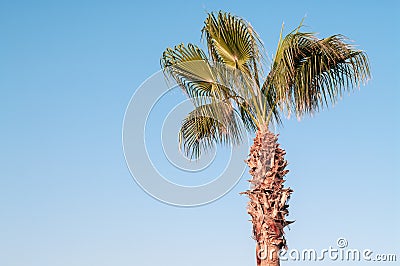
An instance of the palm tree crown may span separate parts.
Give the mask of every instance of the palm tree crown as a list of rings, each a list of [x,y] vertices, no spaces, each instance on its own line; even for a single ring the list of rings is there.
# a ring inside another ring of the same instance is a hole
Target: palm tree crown
[[[184,120],[179,135],[180,143],[189,156],[196,158],[200,155],[201,150],[210,148],[217,143],[236,145],[240,142],[246,130],[253,132],[258,129],[266,129],[273,123],[281,124],[281,115],[295,114],[299,118],[307,114],[312,114],[337,101],[345,91],[350,91],[369,79],[370,75],[367,54],[346,43],[347,39],[341,35],[335,35],[322,39],[317,38],[315,34],[307,32],[301,32],[299,27],[284,37],[280,37],[276,53],[269,68],[269,73],[264,77],[265,61],[263,43],[250,24],[244,20],[231,14],[220,11],[216,13],[210,13],[204,23],[202,33],[208,49],[208,55],[200,48],[193,44],[180,44],[172,48],[167,48],[162,55],[161,64],[166,74],[174,79],[192,101],[195,108]]]

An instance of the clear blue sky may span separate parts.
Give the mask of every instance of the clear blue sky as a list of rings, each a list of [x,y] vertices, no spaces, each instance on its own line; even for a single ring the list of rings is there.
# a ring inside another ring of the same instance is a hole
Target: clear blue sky
[[[247,188],[247,174],[229,194],[212,204],[195,208],[179,208],[160,203],[144,193],[133,180],[125,164],[121,142],[121,130],[124,111],[134,90],[149,76],[159,70],[159,59],[164,48],[183,42],[200,42],[200,30],[207,11],[222,10],[230,11],[250,21],[262,38],[269,53],[274,53],[282,21],[288,30],[296,26],[306,16],[305,24],[310,31],[319,32],[321,37],[341,33],[354,40],[369,55],[373,78],[366,87],[345,98],[334,108],[302,121],[288,120],[280,131],[280,141],[287,152],[290,172],[287,182],[295,191],[290,202],[290,218],[296,220],[287,234],[289,248],[309,248],[322,249],[334,245],[338,237],[345,236],[352,248],[368,248],[381,253],[396,253],[400,258],[399,207],[399,161],[400,157],[398,105],[399,93],[399,5],[397,1],[281,1],[140,1],[4,1],[0,1],[0,163],[0,266],[67,266],[216,265],[254,265],[254,245],[246,211],[246,198],[237,194]],[[323,265],[346,265],[346,262],[327,262]]]

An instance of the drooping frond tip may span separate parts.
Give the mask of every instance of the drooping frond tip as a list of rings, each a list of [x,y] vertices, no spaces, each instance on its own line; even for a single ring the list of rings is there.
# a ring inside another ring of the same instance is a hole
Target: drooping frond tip
[[[347,43],[347,38],[341,35],[335,35],[322,39],[318,39],[314,34],[296,31],[289,34],[280,42],[272,68],[264,87],[272,87],[276,92],[282,109],[286,109],[288,113],[293,112],[299,117],[308,114],[312,114],[322,108],[326,107],[330,104],[334,104],[340,99],[344,92],[352,90],[367,82],[370,77],[369,65],[367,56],[363,51],[355,49],[354,46]]]
[[[202,150],[208,150],[214,147],[217,142],[224,145],[237,145],[241,143],[244,131],[243,130],[239,115],[235,111],[231,105],[223,102],[212,102],[214,103],[205,104],[195,108],[194,110],[187,115],[182,124],[179,134],[179,142],[185,153],[189,158],[197,159],[200,155]]]

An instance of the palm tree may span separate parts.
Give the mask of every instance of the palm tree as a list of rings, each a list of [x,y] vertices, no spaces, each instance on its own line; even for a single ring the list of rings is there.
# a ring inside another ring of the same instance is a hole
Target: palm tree
[[[256,251],[257,265],[279,265],[279,251],[287,246],[284,235],[284,227],[292,222],[285,219],[288,214],[288,200],[292,192],[290,188],[284,187],[287,162],[284,157],[285,152],[278,144],[278,135],[272,132],[273,126],[282,124],[281,117],[293,114],[298,118],[315,113],[336,102],[344,92],[351,91],[367,81],[370,76],[367,56],[363,51],[357,50],[347,43],[347,39],[340,34],[321,39],[317,38],[314,33],[302,32],[300,26],[282,38],[282,33],[267,75],[263,72],[266,64],[264,48],[258,35],[247,21],[231,14],[220,11],[216,13],[209,13],[204,23],[202,34],[208,48],[208,55],[200,48],[193,44],[181,44],[165,50],[161,59],[161,65],[166,75],[173,78],[193,102],[194,108],[183,121],[179,134],[180,144],[186,154],[194,158],[198,158],[202,150],[207,150],[217,144],[236,145],[240,143],[246,130],[256,134],[247,162],[251,177],[249,190],[242,193],[249,196],[248,211],[252,219],[253,229],[253,237],[256,241]]]

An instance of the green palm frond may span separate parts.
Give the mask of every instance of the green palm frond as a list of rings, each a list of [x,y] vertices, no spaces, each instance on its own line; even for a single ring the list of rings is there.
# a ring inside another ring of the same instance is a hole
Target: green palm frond
[[[223,63],[231,67],[236,68],[251,76],[255,79],[258,86],[258,79],[259,71],[262,71],[261,61],[262,57],[261,53],[259,52],[263,45],[257,34],[250,25],[246,21],[231,14],[219,11],[218,13],[210,13],[205,21],[205,24],[202,31],[207,43],[209,51],[213,61]]]
[[[179,142],[185,153],[191,158],[197,159],[200,155],[202,150],[207,150],[212,148],[217,143],[225,145],[237,145],[241,143],[244,133],[242,123],[239,116],[233,108],[231,104],[227,104],[223,102],[214,102],[212,103],[203,105],[197,107],[187,115],[182,124],[179,134]]]
[[[161,60],[161,65],[164,71],[171,76],[188,95],[190,97],[196,97],[206,95],[212,91],[213,85],[213,76],[208,61],[207,57],[201,49],[195,45],[191,44],[186,45],[181,44],[171,48],[167,48],[163,53]]]
[[[257,130],[256,115],[254,109],[248,102],[244,101],[238,101],[237,106],[238,112],[245,127],[249,132],[254,132]]]
[[[173,78],[177,83],[187,94],[193,101],[201,101],[198,103],[194,102],[196,106],[204,104],[204,100],[210,97],[221,99],[227,99],[231,93],[229,88],[227,85],[223,85],[219,79],[221,68],[211,65],[203,51],[195,45],[191,44],[186,45],[181,44],[172,48],[168,48],[165,50],[161,59],[161,65],[165,73]]]
[[[279,105],[280,103],[278,98],[277,97],[277,93],[275,89],[271,86],[269,86],[269,82],[267,82],[268,78],[267,78],[262,87],[261,90],[264,97],[263,100],[264,105],[263,109],[267,112],[268,116],[266,120],[268,125],[268,123],[273,123],[276,125],[281,126],[282,124],[281,113],[279,109]]]
[[[319,39],[311,33],[304,33],[296,31],[288,35],[280,41],[271,71],[263,87],[271,89],[276,91],[277,97],[285,107],[288,112],[293,111],[299,116],[317,111],[330,103],[334,104],[342,95],[344,91],[349,91],[358,86],[363,82],[367,81],[370,76],[368,61],[366,54],[362,51],[354,49],[354,47],[346,43],[346,38],[341,35],[336,35],[323,39]]]

